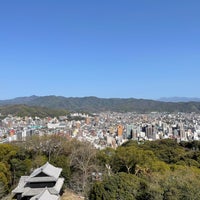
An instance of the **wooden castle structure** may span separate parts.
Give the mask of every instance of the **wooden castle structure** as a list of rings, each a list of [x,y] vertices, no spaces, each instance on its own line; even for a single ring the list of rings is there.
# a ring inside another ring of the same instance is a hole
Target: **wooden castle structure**
[[[19,200],[60,200],[60,196],[62,192],[62,187],[64,183],[64,178],[61,178],[60,176],[62,169],[62,168],[55,167],[49,163],[47,161],[47,163],[39,168],[35,169],[31,174],[30,176],[23,176],[21,177],[17,187],[12,191],[13,195],[13,198]]]

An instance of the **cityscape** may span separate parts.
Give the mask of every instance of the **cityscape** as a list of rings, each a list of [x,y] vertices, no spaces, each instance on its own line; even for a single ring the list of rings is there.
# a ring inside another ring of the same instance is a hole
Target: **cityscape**
[[[111,191],[114,200],[119,195],[125,200],[130,194],[130,200],[137,198],[146,199],[142,196],[148,192],[148,190],[153,191],[151,184],[154,184],[156,193],[149,194],[148,199],[154,198],[171,200],[171,192],[177,187],[175,199],[181,199],[186,196],[186,199],[193,199],[200,195],[200,193],[193,192],[198,188],[199,172],[194,170],[199,170],[200,164],[200,114],[193,112],[188,113],[178,112],[171,113],[167,112],[148,112],[144,113],[128,112],[116,112],[106,111],[97,113],[79,112],[68,112],[68,114],[55,117],[21,116],[9,114],[7,116],[0,114],[0,158],[5,162],[10,164],[11,175],[5,170],[3,162],[0,162],[0,167],[5,175],[5,180],[0,178],[0,195],[5,200],[17,199],[18,200],[34,198],[39,199],[65,200],[69,198],[73,200],[84,199],[96,200],[98,196],[107,195],[107,182],[111,177],[116,179],[114,186],[111,182],[108,187],[114,187]],[[127,184],[126,188],[135,181],[139,181],[139,185],[129,186],[137,189],[137,192],[124,193],[115,188],[122,184]],[[94,186],[99,187],[99,183],[103,185],[103,191],[95,191]],[[12,190],[5,189],[9,187],[9,177],[12,185]],[[147,181],[145,190],[141,185],[143,181]],[[191,176],[196,178],[192,178],[192,190],[189,183]],[[185,173],[185,178],[182,177],[181,173]],[[185,193],[189,188],[191,191]],[[155,184],[155,180],[160,182]],[[149,180],[149,176],[153,177]],[[172,181],[170,177],[174,177]],[[126,181],[122,181],[125,177]],[[177,198],[179,194],[181,198]]]
[[[200,100],[199,80],[200,69],[200,1],[196,0],[151,1],[117,0],[102,1],[88,0],[64,1],[34,0],[0,1],[0,163],[0,200],[146,200],[200,200]]]
[[[57,118],[45,117],[47,118],[31,117],[21,117],[9,115],[5,118],[1,120],[0,127],[0,142],[2,143],[18,141],[25,141],[27,137],[37,135],[41,136],[46,134],[50,135],[54,134],[61,135],[69,139],[72,138],[76,138],[81,141],[87,141],[93,144],[96,148],[101,149],[111,146],[111,147],[116,148],[128,140],[134,140],[140,142],[147,140],[152,141],[162,139],[174,139],[178,142],[183,141],[187,141],[200,140],[200,115],[195,113],[162,113],[152,112],[148,114],[140,114],[128,112],[129,113],[105,112],[93,113],[89,114],[81,113],[72,113],[68,116],[61,116]]]

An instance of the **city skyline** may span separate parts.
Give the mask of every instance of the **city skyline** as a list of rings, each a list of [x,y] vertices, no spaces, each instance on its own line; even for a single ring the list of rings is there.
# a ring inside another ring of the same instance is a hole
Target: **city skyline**
[[[94,96],[102,98],[131,98],[158,99],[162,97],[199,97],[200,51],[199,40],[200,30],[200,14],[198,9],[200,5],[200,1],[181,1],[177,0],[164,2],[154,0],[150,2],[146,0],[142,1],[95,1],[87,0],[83,2],[79,0],[71,2],[65,1],[24,1],[7,1],[1,2],[0,11],[0,24],[1,28],[0,37],[0,100],[11,99],[16,97],[36,95],[40,96],[53,95],[69,97],[77,97]]]

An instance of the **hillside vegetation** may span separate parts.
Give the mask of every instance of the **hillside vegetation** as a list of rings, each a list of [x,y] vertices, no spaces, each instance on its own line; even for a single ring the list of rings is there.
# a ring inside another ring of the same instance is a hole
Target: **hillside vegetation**
[[[59,136],[46,136],[42,137],[36,137],[29,138],[26,142],[17,144],[0,144],[0,198],[9,193],[15,187],[19,180],[20,176],[31,173],[32,170],[42,165],[47,161],[56,166],[63,168],[62,175],[65,179],[65,189],[72,191],[78,195],[87,197],[91,200],[114,200],[118,199],[131,200],[191,200],[200,199],[200,192],[199,188],[200,182],[200,142],[186,142],[178,144],[173,140],[164,140],[148,142],[148,141],[143,144],[139,144],[133,141],[128,142],[122,146],[118,147],[116,150],[109,148],[102,150],[94,149],[91,144],[74,140],[67,140],[63,137]],[[67,192],[64,197],[66,199]]]
[[[48,108],[35,106],[19,105],[8,105],[6,106],[0,106],[0,108],[1,118],[6,116],[9,114],[11,114],[17,116],[23,117],[28,116],[35,117],[35,116],[43,118],[46,117],[56,117],[66,115],[69,113],[65,110],[52,109]]]
[[[157,111],[160,112],[195,112],[200,113],[200,102],[179,102],[175,103],[169,102],[164,102],[151,100],[141,99],[130,98],[126,99],[116,98],[107,98],[109,99],[103,98],[92,97],[74,98],[68,98],[60,96],[44,96],[42,97],[32,96],[30,97],[22,97],[14,99],[8,100],[0,101],[0,105],[26,104],[27,105],[34,106],[47,107],[53,109],[65,109],[71,111],[81,111],[96,112],[105,111],[128,112],[139,112],[141,113]]]

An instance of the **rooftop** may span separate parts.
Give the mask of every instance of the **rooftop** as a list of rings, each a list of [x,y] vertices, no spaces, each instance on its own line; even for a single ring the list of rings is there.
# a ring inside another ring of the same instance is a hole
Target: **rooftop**
[[[43,190],[43,191],[39,194],[31,198],[30,200],[48,200],[46,199],[51,200],[58,200],[61,198],[59,196],[51,194],[49,190],[46,188],[44,189]]]
[[[48,176],[52,177],[56,180],[58,179],[62,170],[62,168],[59,168],[55,167],[48,162],[47,163],[39,168],[38,168],[32,172],[31,176],[30,174],[28,181],[27,179],[27,182],[31,182],[32,178],[34,178],[38,175],[43,172],[45,174]]]

